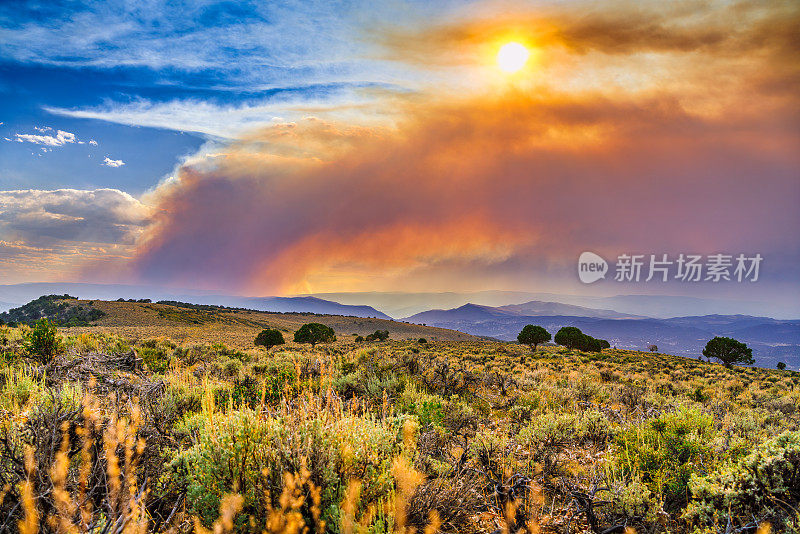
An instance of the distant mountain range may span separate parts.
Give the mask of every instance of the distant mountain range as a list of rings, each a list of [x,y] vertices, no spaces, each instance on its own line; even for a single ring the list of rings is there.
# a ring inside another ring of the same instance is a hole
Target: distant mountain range
[[[413,315],[404,319],[410,322],[433,322],[441,320],[469,320],[478,321],[496,318],[511,318],[537,316],[575,316],[610,319],[642,319],[648,317],[620,313],[613,310],[595,309],[552,302],[532,301],[524,303],[493,307],[484,305],[468,304],[449,310],[430,310]]]
[[[553,334],[562,326],[575,326],[591,336],[608,340],[615,347],[646,351],[649,344],[656,344],[661,352],[692,357],[700,355],[707,341],[716,335],[731,337],[747,343],[752,349],[758,366],[773,367],[781,360],[793,369],[800,369],[800,320],[778,320],[770,318],[740,315],[717,315],[693,316],[659,319],[628,315],[610,310],[602,310],[537,301],[527,303],[494,307],[470,304],[447,310],[432,310],[416,314],[404,319],[409,322],[458,330],[466,333],[512,341],[526,324],[538,324]]]
[[[362,305],[346,305],[314,297],[233,297],[221,296],[209,296],[189,297],[193,303],[202,304],[210,304],[275,312],[308,312],[321,314],[342,315],[369,318],[392,319],[392,318],[370,306]]]
[[[667,318],[683,316],[701,316],[715,314],[741,314],[788,319],[800,318],[800,301],[793,305],[780,306],[771,300],[757,301],[739,300],[693,296],[649,295],[584,296],[564,294],[493,290],[474,292],[408,293],[388,292],[316,293],[311,295],[344,304],[359,304],[371,306],[393,317],[407,317],[427,310],[456,308],[468,303],[497,307],[534,301],[557,303],[594,309],[613,310],[619,313],[656,318]]]

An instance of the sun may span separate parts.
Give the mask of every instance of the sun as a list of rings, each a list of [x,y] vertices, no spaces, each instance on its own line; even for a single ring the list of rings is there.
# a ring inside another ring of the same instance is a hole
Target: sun
[[[521,44],[516,42],[508,42],[499,49],[497,56],[497,62],[500,69],[508,73],[513,73],[519,71],[525,64],[529,57],[529,52],[527,48]]]

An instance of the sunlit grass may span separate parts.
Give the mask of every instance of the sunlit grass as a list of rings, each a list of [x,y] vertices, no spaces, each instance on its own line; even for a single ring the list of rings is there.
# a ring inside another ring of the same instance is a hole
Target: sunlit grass
[[[791,372],[722,366],[674,356],[609,349],[592,355],[549,345],[534,353],[521,345],[478,341],[394,341],[361,345],[348,340],[315,347],[289,345],[274,349],[232,348],[221,339],[183,344],[170,335],[128,338],[114,332],[66,330],[61,353],[46,367],[27,357],[21,347],[22,329],[2,329],[8,340],[0,377],[0,414],[4,441],[0,472],[3,494],[0,509],[22,531],[35,532],[46,526],[64,533],[103,529],[112,522],[107,531],[320,532],[427,532],[556,531],[570,523],[584,529],[625,523],[642,531],[705,532],[727,511],[715,509],[716,473],[745,473],[734,465],[783,432],[798,432],[800,413],[800,375]],[[755,519],[758,507],[739,492],[731,520],[744,527]],[[777,517],[787,529],[799,519],[785,513]],[[702,501],[695,500],[689,488],[703,489]]]

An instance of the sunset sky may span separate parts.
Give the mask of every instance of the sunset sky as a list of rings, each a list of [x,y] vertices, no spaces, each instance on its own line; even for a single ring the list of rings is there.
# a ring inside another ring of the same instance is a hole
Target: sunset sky
[[[40,281],[139,283],[257,295],[360,291],[459,291],[502,290],[600,295],[656,293],[767,301],[800,316],[800,2],[644,1],[591,2],[415,2],[213,2],[7,2],[0,5],[0,284]],[[612,262],[621,254],[741,254],[763,256],[758,282],[615,282],[612,275],[590,286],[577,280],[577,258],[590,250]],[[506,72],[496,60],[499,49],[513,41],[530,53],[520,71]]]

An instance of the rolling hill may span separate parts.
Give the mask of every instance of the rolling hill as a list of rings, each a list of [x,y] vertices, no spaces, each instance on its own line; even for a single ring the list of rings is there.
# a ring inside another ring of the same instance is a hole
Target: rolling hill
[[[293,332],[305,323],[316,322],[331,326],[341,340],[357,335],[365,336],[378,330],[389,330],[391,339],[398,340],[425,338],[431,341],[465,341],[476,340],[473,335],[437,327],[430,327],[385,319],[329,314],[317,314],[302,312],[265,312],[256,310],[187,303],[157,303],[118,301],[66,299],[57,299],[54,306],[43,309],[54,310],[52,315],[48,312],[25,315],[26,319],[33,320],[43,317],[55,319],[77,315],[82,318],[91,317],[86,326],[71,326],[70,321],[65,321],[63,330],[68,333],[90,332],[100,330],[118,334],[131,339],[167,337],[181,343],[223,343],[236,348],[252,348],[254,337],[264,328],[275,328],[282,331],[286,340],[291,340]],[[77,313],[69,314],[74,309]]]
[[[28,283],[26,284],[0,285],[0,312],[22,305],[43,295],[60,294],[74,295],[82,299],[115,300],[119,298],[130,299],[149,299],[153,301],[166,300],[251,309],[276,312],[301,312],[392,319],[369,305],[349,305],[309,296],[293,297],[253,297],[226,295],[217,292],[181,289],[171,289],[155,286],[116,284],[52,283]]]

